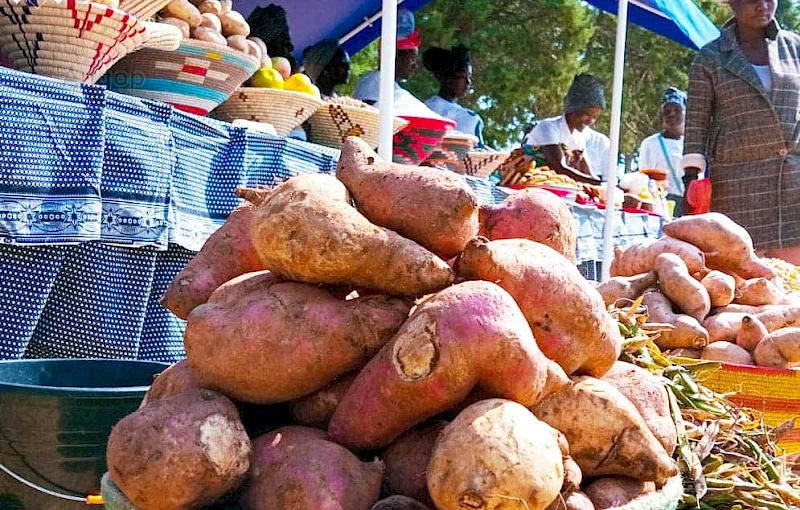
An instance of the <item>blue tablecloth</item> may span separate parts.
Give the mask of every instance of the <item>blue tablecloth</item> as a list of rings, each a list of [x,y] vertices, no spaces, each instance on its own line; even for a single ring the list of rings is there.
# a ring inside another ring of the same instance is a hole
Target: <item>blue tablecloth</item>
[[[72,84],[0,68],[0,353],[0,360],[27,357],[100,357],[145,359],[172,362],[184,357],[182,338],[184,324],[157,303],[168,284],[239,202],[232,192],[239,185],[272,184],[301,173],[334,173],[339,154],[337,150],[265,134],[177,111],[166,105],[107,92],[103,87]],[[573,207],[580,227],[578,258],[588,277],[601,256],[602,211]],[[620,214],[618,243],[660,235],[660,222],[646,216]],[[484,180],[466,178],[484,204],[500,202],[508,193]]]

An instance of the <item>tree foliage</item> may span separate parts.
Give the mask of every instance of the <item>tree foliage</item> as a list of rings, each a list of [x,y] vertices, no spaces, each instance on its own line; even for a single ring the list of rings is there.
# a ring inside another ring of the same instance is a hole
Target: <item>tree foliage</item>
[[[565,93],[575,73],[590,72],[601,78],[606,85],[607,99],[610,105],[616,35],[616,17],[596,10],[576,0],[434,0],[417,14],[417,23],[423,35],[423,49],[435,45],[449,47],[457,43],[466,44],[473,52],[474,93],[462,102],[479,112],[486,123],[485,138],[490,145],[505,147],[518,145],[525,129],[533,119],[559,114]],[[695,52],[631,24],[629,28],[624,80],[621,152],[629,156],[636,151],[642,139],[659,129],[660,98],[668,86],[675,86],[686,89],[688,79],[688,70]],[[777,16],[784,28],[800,32],[800,13],[794,0],[780,0]],[[353,83],[361,74],[377,67],[377,42],[353,57]],[[422,69],[406,87],[423,100],[437,92],[437,85],[429,72]],[[717,0],[697,0],[698,4],[719,27],[728,19],[731,10]],[[608,133],[609,116],[607,111],[598,122],[598,130]]]

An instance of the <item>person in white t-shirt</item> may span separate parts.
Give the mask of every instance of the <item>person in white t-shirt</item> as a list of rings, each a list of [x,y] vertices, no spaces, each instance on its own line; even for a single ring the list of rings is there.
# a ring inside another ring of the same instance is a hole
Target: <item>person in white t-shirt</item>
[[[599,184],[602,168],[608,149],[603,156],[604,136],[590,129],[605,108],[604,88],[598,79],[588,73],[576,76],[565,98],[563,115],[542,120],[527,134],[523,147],[527,162],[535,161],[537,166],[545,166],[580,182]]]
[[[668,184],[667,199],[675,202],[673,217],[680,217],[684,193],[682,161],[684,148],[684,128],[686,101],[687,97],[686,93],[672,86],[663,96],[661,104],[662,131],[643,140],[639,150],[639,170],[660,170],[667,173]]]
[[[602,176],[602,180],[606,181],[606,175],[608,168],[608,164],[610,148],[610,139],[605,135],[589,127],[585,128],[586,136],[586,149],[583,155],[588,162],[593,173]]]

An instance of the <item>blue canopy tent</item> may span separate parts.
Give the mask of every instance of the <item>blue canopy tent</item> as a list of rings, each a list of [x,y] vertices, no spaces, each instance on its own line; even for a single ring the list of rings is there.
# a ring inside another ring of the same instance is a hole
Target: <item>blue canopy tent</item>
[[[293,40],[299,52],[322,39],[337,38],[350,53],[355,53],[371,42],[380,34],[382,38],[380,91],[381,103],[381,116],[379,132],[379,153],[387,160],[391,158],[396,20],[398,4],[407,9],[415,11],[432,0],[337,0],[335,8],[330,5],[330,0],[260,0],[281,5],[287,10]],[[698,49],[719,36],[719,30],[692,0],[584,0],[589,4],[616,15],[618,19],[611,114],[610,146],[608,167],[604,173],[607,177],[607,195],[613,204],[616,189],[623,86],[623,74],[628,18],[635,24],[694,49]],[[602,280],[608,279],[613,248],[614,207],[607,207],[604,231]],[[259,0],[242,0],[241,12],[248,13],[255,7],[247,2],[255,3]]]

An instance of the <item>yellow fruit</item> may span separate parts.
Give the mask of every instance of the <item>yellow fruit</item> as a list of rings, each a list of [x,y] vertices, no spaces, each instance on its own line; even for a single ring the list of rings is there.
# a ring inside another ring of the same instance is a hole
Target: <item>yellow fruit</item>
[[[284,89],[284,81],[280,73],[275,68],[261,68],[256,72],[252,78],[251,85],[255,87],[263,88]]]
[[[284,90],[289,90],[314,96],[314,97],[321,98],[321,94],[319,90],[311,81],[309,77],[301,73],[296,73],[289,78],[285,83]]]

